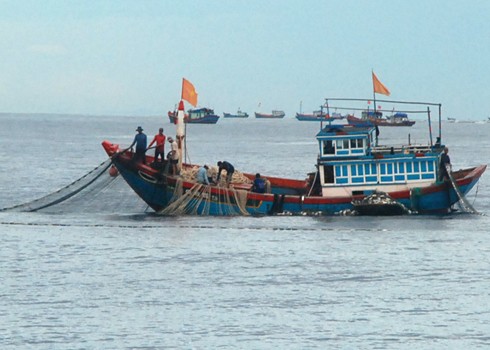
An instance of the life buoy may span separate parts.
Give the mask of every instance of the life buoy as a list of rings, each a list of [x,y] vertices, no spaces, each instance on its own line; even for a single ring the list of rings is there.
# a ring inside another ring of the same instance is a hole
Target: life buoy
[[[109,174],[111,177],[115,177],[118,176],[119,173],[117,169],[114,165],[112,165],[109,170]]]

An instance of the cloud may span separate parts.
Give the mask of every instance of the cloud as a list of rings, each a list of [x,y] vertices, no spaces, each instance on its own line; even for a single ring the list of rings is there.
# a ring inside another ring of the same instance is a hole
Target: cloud
[[[45,44],[39,44],[37,45],[33,45],[28,48],[28,52],[29,51],[37,54],[54,56],[64,55],[67,53],[67,49],[63,46],[54,44],[55,45]]]

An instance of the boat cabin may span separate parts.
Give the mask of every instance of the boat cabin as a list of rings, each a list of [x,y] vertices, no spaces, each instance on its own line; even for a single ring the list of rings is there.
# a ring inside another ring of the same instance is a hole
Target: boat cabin
[[[361,116],[363,120],[369,120],[373,118],[380,119],[383,117],[383,113],[381,111],[377,111],[375,112],[371,110],[363,111],[362,110]]]
[[[439,159],[442,148],[440,144],[433,146],[413,145],[395,146],[391,147],[378,145],[376,128],[372,126],[334,125],[327,125],[316,135],[320,151],[317,164],[322,196],[331,196],[350,197],[354,195],[369,195],[375,190],[388,192],[428,186],[437,180]]]

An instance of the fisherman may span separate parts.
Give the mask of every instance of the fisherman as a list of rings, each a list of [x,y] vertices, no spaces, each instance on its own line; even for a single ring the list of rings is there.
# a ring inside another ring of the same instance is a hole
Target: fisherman
[[[204,165],[204,166],[199,168],[197,175],[197,182],[202,184],[209,185],[211,185],[210,184],[207,172],[209,168],[208,165]]]
[[[441,155],[440,159],[439,176],[439,181],[449,181],[449,178],[448,167],[450,172],[451,170],[451,165],[450,158],[448,154],[448,147],[444,147],[444,151]]]
[[[131,148],[136,144],[136,147],[135,152],[132,159],[134,162],[140,162],[144,164],[146,164],[146,159],[145,155],[147,147],[147,136],[143,132],[142,126],[138,126],[136,130],[138,133],[136,134],[132,143],[127,149],[123,150],[123,153]]]
[[[177,142],[174,141],[172,137],[168,137],[168,141],[171,145],[170,160],[169,158],[172,168],[172,174],[175,175],[179,175],[178,166],[179,159],[180,157],[180,153]]]
[[[260,173],[257,173],[253,182],[252,191],[254,192],[261,193],[265,193],[266,189],[266,181],[265,179],[261,177]]]
[[[234,172],[235,171],[234,166],[230,163],[226,161],[218,161],[217,164],[219,168],[217,177],[216,181],[218,184],[221,176],[221,174],[222,170],[226,170],[227,174],[226,180],[226,184],[228,187],[230,183]]]
[[[164,154],[166,137],[163,133],[164,129],[163,128],[159,128],[159,132],[157,135],[156,134],[146,150],[150,149],[153,144],[156,143],[155,148],[154,162],[156,163],[158,160],[159,155],[162,163],[164,160]]]

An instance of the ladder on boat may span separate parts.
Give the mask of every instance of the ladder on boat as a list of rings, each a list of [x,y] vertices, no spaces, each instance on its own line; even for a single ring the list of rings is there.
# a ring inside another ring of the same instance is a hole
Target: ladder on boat
[[[459,203],[460,203],[462,209],[466,212],[476,214],[478,213],[474,208],[468,201],[457,185],[455,180],[451,172],[451,168],[449,164],[447,164],[446,167],[447,173],[451,183],[459,199]]]

